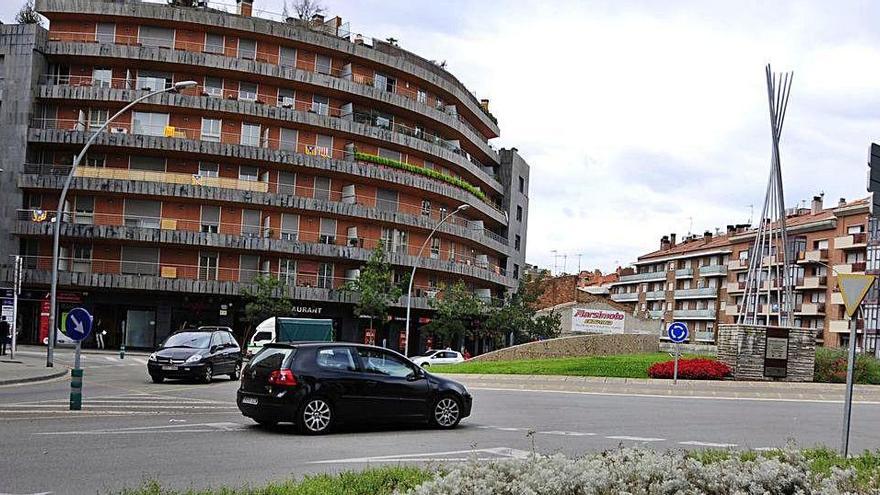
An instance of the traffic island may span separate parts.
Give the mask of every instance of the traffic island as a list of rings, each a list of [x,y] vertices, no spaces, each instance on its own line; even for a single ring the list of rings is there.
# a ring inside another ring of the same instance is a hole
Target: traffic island
[[[808,382],[813,381],[816,349],[815,344],[815,329],[792,327],[779,327],[752,325],[730,324],[718,326],[718,360],[729,366],[734,380]]]

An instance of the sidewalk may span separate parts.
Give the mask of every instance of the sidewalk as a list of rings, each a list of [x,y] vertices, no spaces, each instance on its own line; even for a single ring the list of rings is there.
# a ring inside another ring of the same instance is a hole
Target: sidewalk
[[[69,368],[57,362],[54,367],[50,368],[46,367],[46,361],[45,354],[41,355],[35,355],[31,353],[26,354],[18,352],[13,360],[8,354],[0,357],[0,386],[23,383],[43,381],[67,375]],[[18,350],[22,350],[23,346],[20,346]]]
[[[638,395],[643,396],[697,398],[729,400],[743,399],[760,400],[800,401],[843,402],[845,390],[845,384],[774,382],[680,380],[673,386],[673,380],[540,375],[462,374],[451,374],[443,373],[442,376],[451,378],[475,389],[494,389],[616,395]],[[853,395],[854,402],[880,405],[880,386],[870,385],[855,385]]]

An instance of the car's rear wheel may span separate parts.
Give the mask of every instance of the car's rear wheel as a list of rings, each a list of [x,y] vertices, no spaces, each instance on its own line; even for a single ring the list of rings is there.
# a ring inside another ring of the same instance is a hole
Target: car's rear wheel
[[[236,381],[240,379],[241,371],[242,366],[241,363],[236,363],[235,367],[232,373],[229,374],[231,380]]]
[[[333,425],[334,415],[332,407],[328,401],[322,397],[311,397],[306,400],[300,410],[297,425],[300,431],[307,434],[323,434],[328,432]]]
[[[164,377],[162,375],[158,374],[150,374],[151,380],[155,383],[161,383],[164,381]]]
[[[203,368],[203,372],[201,377],[200,377],[202,382],[208,384],[206,383],[211,383],[213,375],[213,370],[212,366],[209,364]]]
[[[456,397],[449,395],[444,395],[437,399],[431,411],[430,421],[433,426],[444,429],[450,429],[457,426],[461,419],[461,403]]]
[[[425,368],[429,368],[431,364],[426,362],[421,364],[421,367]]]

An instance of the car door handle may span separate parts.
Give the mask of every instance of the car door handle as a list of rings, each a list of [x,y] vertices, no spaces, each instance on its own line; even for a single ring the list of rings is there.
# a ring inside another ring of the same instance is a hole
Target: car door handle
[[[374,387],[378,385],[378,382],[374,380],[368,380],[364,383],[369,387]]]

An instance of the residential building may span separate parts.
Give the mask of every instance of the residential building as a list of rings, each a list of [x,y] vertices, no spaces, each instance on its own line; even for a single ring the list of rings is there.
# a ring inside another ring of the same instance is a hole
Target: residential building
[[[238,0],[236,14],[208,8],[124,0],[37,0],[36,9],[50,21],[49,27],[0,25],[0,87],[1,190],[4,195],[0,235],[15,242],[0,243],[0,260],[24,256],[23,342],[40,341],[48,332],[44,317],[51,270],[51,238],[59,194],[75,154],[108,118],[133,99],[181,81],[194,80],[197,87],[156,95],[119,117],[95,141],[74,176],[61,227],[60,312],[79,304],[92,310],[111,347],[121,344],[124,324],[126,346],[152,348],[173,330],[197,324],[227,325],[244,335],[242,293],[261,274],[285,280],[299,316],[332,318],[339,340],[365,341],[367,321],[352,312],[357,295],[343,290],[381,241],[401,284],[415,264],[413,330],[431,319],[429,301],[443,286],[461,280],[481,298],[500,297],[517,287],[527,243],[529,167],[514,148],[497,150],[489,143],[500,131],[486,100],[479,101],[454,76],[435,63],[381,40],[352,35],[340,19],[280,22],[256,17],[250,0]],[[394,304],[391,321],[378,329],[374,342],[416,353],[425,340],[404,345],[404,298]],[[429,242],[427,236],[444,216],[463,204],[471,205],[444,223]],[[10,282],[13,272],[4,264],[3,278]]]
[[[742,308],[746,278],[753,252],[756,230],[746,225],[729,225],[724,233],[705,232],[702,236],[692,235],[677,243],[675,233],[662,238],[659,250],[640,256],[635,264],[638,273],[622,276],[612,287],[611,300],[632,305],[636,312],[665,322],[684,321],[690,329],[692,343],[715,343],[718,324],[736,322]],[[833,208],[823,208],[823,197],[816,196],[809,207],[788,210],[786,219],[793,290],[793,326],[815,328],[817,343],[830,347],[847,346],[849,332],[840,295],[837,291],[836,274],[866,272],[868,205],[866,199],[847,203],[843,199]],[[761,274],[760,287],[769,291],[759,297],[759,324],[781,324],[778,292],[784,282],[780,273]],[[769,266],[777,253],[762,253],[761,266]],[[865,322],[860,318],[855,321],[861,336]],[[864,345],[860,336],[859,346]]]

